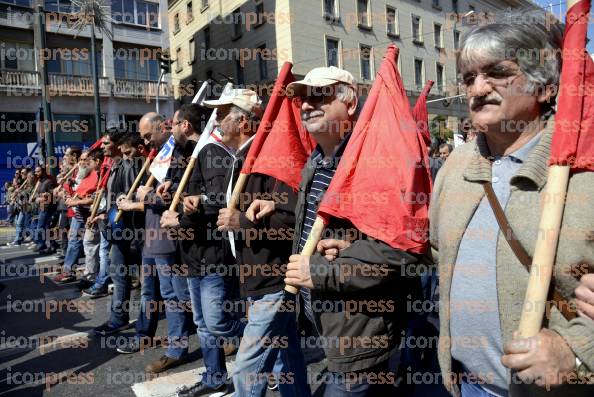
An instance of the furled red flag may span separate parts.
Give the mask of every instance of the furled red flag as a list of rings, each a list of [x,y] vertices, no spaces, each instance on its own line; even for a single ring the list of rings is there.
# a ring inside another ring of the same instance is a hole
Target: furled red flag
[[[105,157],[101,166],[100,171],[100,179],[101,185],[100,183],[99,189],[104,189],[106,186],[112,166],[113,166],[113,159],[109,157]]]
[[[570,165],[573,172],[586,171],[594,171],[594,95],[594,63],[585,48],[586,34],[588,25],[590,6],[590,0],[582,0],[569,9],[567,14],[562,53],[563,60],[558,99],[558,108],[555,118],[555,127],[551,146],[550,165]]]
[[[419,97],[418,97],[414,107],[412,111],[412,115],[417,125],[418,130],[427,146],[431,145],[431,138],[429,128],[428,120],[427,99],[429,93],[431,89],[434,84],[434,81],[428,80]]]
[[[241,171],[242,174],[259,173],[273,177],[296,189],[298,188],[301,180],[301,170],[315,146],[315,141],[307,132],[302,125],[299,107],[296,100],[286,95],[286,86],[295,80],[291,71],[293,64],[285,62],[275,83],[272,94],[253,142],[248,153]]]
[[[393,247],[413,253],[424,253],[427,247],[428,211],[431,186],[426,147],[416,127],[396,64],[398,50],[394,45],[390,45],[338,167],[317,211],[327,225],[331,217],[347,219],[360,231]]]
[[[93,170],[88,176],[83,179],[74,191],[78,197],[82,198],[90,195],[95,192],[97,186],[98,180],[98,176],[97,172]]]

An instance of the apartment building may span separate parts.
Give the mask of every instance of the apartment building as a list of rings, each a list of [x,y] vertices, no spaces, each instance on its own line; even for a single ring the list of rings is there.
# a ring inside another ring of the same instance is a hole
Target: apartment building
[[[493,13],[530,4],[528,0],[286,0],[169,0],[168,5],[172,57],[174,61],[172,73],[173,84],[183,88],[176,90],[175,97],[180,103],[191,100],[190,90],[206,79],[224,80],[230,76],[236,84],[261,85],[273,82],[285,61],[294,62],[293,72],[298,78],[314,67],[335,65],[350,71],[364,87],[372,83],[388,44],[395,43],[400,49],[398,65],[409,99],[413,104],[427,79],[435,80],[430,99],[460,95],[456,79],[455,50],[465,25],[479,22]],[[464,98],[429,103],[430,117],[442,116],[451,130],[456,131],[467,114]]]
[[[22,154],[22,144],[37,142],[39,114],[42,106],[40,62],[44,61],[48,71],[47,87],[50,94],[55,134],[56,154],[61,155],[65,145],[93,142],[96,134],[91,55],[91,31],[88,26],[80,32],[75,31],[75,24],[79,16],[69,0],[0,0],[0,145]],[[170,114],[174,111],[169,76],[161,83],[157,85],[160,71],[157,55],[169,46],[167,4],[165,0],[111,0],[106,2],[106,11],[109,15],[106,32],[96,30],[98,51],[100,107],[102,115],[101,131],[112,125],[122,125],[132,130],[137,128],[138,120],[144,113],[155,110],[157,94],[160,98],[160,112]],[[45,13],[46,49],[42,51],[39,18],[36,5],[43,2]]]

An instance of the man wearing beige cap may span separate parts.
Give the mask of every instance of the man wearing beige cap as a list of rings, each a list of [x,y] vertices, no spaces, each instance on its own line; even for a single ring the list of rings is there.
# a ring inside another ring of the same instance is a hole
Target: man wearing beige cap
[[[209,143],[199,152],[196,164],[189,182],[183,206],[183,214],[179,220],[180,249],[182,261],[188,270],[188,287],[190,295],[194,322],[197,327],[202,355],[206,369],[196,384],[178,390],[177,395],[181,397],[191,397],[209,395],[224,395],[231,391],[231,382],[228,377],[223,346],[230,343],[238,346],[244,327],[232,310],[236,306],[230,303],[237,294],[233,279],[227,271],[235,261],[226,246],[222,233],[217,231],[217,219],[220,209],[226,206],[225,198],[227,189],[225,179],[229,169],[232,165],[236,151],[248,135],[256,131],[246,128],[250,124],[255,125],[261,113],[261,102],[254,91],[241,89],[233,89],[221,99],[202,103],[208,107],[215,108],[217,113],[216,126],[220,131],[222,138],[220,142]]]

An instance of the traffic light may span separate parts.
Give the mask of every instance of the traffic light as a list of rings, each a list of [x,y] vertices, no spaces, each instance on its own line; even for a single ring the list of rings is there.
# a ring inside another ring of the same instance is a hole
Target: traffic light
[[[168,52],[159,52],[158,57],[159,65],[161,70],[164,74],[169,73],[170,73],[171,69],[171,60]]]

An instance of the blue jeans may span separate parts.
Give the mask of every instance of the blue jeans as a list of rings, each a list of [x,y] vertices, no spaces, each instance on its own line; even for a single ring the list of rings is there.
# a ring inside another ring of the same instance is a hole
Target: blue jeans
[[[74,264],[78,262],[79,257],[81,256],[83,245],[83,241],[82,237],[84,233],[84,222],[76,219],[77,218],[72,218],[70,229],[68,237],[68,242],[67,249],[65,255],[63,272],[70,273]]]
[[[107,288],[108,283],[110,280],[110,267],[111,261],[110,257],[111,243],[108,238],[106,229],[100,227],[99,231],[100,235],[99,236],[100,239],[99,244],[99,271],[95,279],[94,288]]]
[[[129,322],[130,297],[131,293],[131,267],[133,260],[130,246],[131,242],[124,240],[112,240],[112,244],[110,256],[112,266],[111,277],[114,285],[114,289],[111,301],[110,319],[110,323],[115,327],[123,326]]]
[[[312,395],[307,380],[307,374],[305,362],[300,346],[296,316],[296,295],[282,290],[277,292],[248,298],[249,308],[249,317],[237,355],[235,365],[233,378],[236,397],[264,397],[267,390],[267,378],[269,373],[275,372],[278,380],[280,393],[284,397],[307,397]],[[261,343],[263,340],[270,341],[278,340],[277,344],[271,343]]]
[[[382,371],[385,375],[389,371],[387,361],[377,366],[376,367],[352,373],[346,373],[329,372],[325,374],[323,379],[325,384],[324,397],[345,397],[390,396],[395,394],[396,390],[393,385],[382,380],[387,378],[381,376]],[[375,374],[372,381],[369,380],[367,374]]]
[[[157,256],[153,258],[145,258],[144,263],[152,259],[156,265],[159,280],[161,296],[165,304],[165,308],[168,330],[168,345],[166,356],[177,359],[187,355],[188,351],[190,333],[193,327],[192,322],[192,317],[191,300],[188,286],[187,275],[176,273],[172,267],[175,263],[175,254],[165,256]]]
[[[485,390],[478,384],[470,384],[462,381],[461,386],[461,397],[495,397],[494,395],[489,393]]]
[[[42,249],[47,248],[46,243],[47,235],[48,233],[47,228],[51,219],[52,213],[53,212],[41,210],[40,209],[34,236],[34,241],[39,248]]]
[[[143,257],[141,271],[140,275],[141,279],[141,294],[139,315],[135,326],[136,330],[136,337],[140,338],[144,337],[153,338],[155,335],[159,319],[159,311],[161,299],[160,293],[159,278],[156,269],[156,258],[147,257]]]
[[[230,287],[231,283],[229,279],[216,274],[187,278],[191,301],[194,322],[198,328],[198,335],[204,363],[206,370],[202,375],[201,382],[212,387],[217,387],[225,383],[227,379],[227,372],[223,347],[224,338],[240,338],[243,331],[244,325],[231,314],[225,305],[231,295]]]
[[[12,242],[16,244],[21,244],[25,237],[25,235],[29,233],[30,218],[31,218],[30,214],[26,212],[21,211],[17,216],[16,221],[16,233],[15,240]]]

